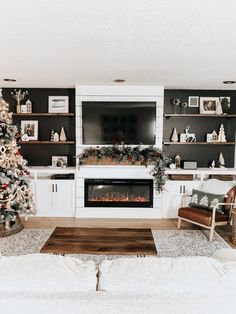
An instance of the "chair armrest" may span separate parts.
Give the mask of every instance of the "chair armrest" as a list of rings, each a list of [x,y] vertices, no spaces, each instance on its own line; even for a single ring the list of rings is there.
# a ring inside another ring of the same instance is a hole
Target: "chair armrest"
[[[213,207],[212,214],[212,221],[216,222],[215,221],[215,218],[216,210],[219,205],[228,205],[232,206],[231,208],[231,210],[234,205],[236,205],[236,203],[218,203]],[[228,216],[231,216],[231,212],[230,210],[230,215]]]

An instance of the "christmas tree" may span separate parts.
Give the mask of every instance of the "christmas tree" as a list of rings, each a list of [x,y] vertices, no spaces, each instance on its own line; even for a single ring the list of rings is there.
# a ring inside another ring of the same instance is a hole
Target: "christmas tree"
[[[3,98],[1,88],[0,91],[0,223],[4,223],[6,227],[10,223],[14,224],[17,214],[18,213],[26,216],[34,213],[35,211],[32,197],[32,193],[26,178],[30,174],[27,168],[27,161],[23,159],[19,152],[19,148],[16,142],[17,129],[15,125],[12,124],[12,113],[9,113],[9,105]]]
[[[224,129],[224,125],[222,124],[221,123],[218,137],[218,142],[226,142],[225,132]]]

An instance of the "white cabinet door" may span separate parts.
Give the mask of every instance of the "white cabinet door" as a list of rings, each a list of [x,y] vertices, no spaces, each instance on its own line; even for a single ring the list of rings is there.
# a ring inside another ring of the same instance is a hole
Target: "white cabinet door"
[[[178,210],[180,206],[181,198],[182,193],[191,194],[193,188],[197,188],[196,189],[200,187],[201,183],[200,181],[172,181],[170,180],[166,182],[165,189],[163,192],[162,197],[162,218],[177,218],[178,214]]]
[[[75,216],[75,180],[37,180],[36,185],[36,202],[37,216],[44,216],[65,217],[71,217]]]
[[[54,211],[53,216],[58,216],[71,217],[75,216],[75,184],[74,180],[52,180],[54,185],[53,200],[53,205]]]
[[[36,183],[36,208],[37,212],[36,215],[39,216],[50,216],[53,211],[53,188],[52,181],[50,180],[37,180]]]

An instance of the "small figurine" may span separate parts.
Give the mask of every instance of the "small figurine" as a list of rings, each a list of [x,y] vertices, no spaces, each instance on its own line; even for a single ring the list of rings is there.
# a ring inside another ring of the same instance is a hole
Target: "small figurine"
[[[186,133],[182,133],[180,136],[180,142],[196,142],[196,135],[193,133],[189,133],[190,127],[191,126],[187,125],[184,130],[185,132]]]
[[[212,133],[212,141],[214,142],[218,141],[218,136],[216,131],[214,130]]]
[[[29,99],[25,102],[26,108],[27,111],[25,112],[30,113],[32,113],[32,103]]]
[[[54,129],[51,130],[50,141],[54,141],[54,133],[55,133]]]
[[[27,134],[26,133],[22,135],[21,140],[22,141],[29,141],[29,138]]]
[[[225,162],[222,152],[221,152],[219,156],[218,163],[219,163],[219,167],[221,168],[225,168]]]
[[[222,115],[223,113],[222,106],[220,101],[221,100],[217,101],[216,108],[216,114],[218,115]]]
[[[213,160],[211,164],[211,168],[215,168],[215,160]]]
[[[182,158],[178,155],[176,155],[174,159],[176,167],[176,169],[180,169],[181,159]]]
[[[56,131],[54,134],[54,138],[53,136],[54,140],[54,142],[58,142],[59,140],[59,135]]]
[[[62,126],[60,134],[60,141],[64,141],[63,142],[67,140],[66,135],[64,129],[64,127]]]
[[[172,134],[171,138],[171,142],[178,142],[178,134],[176,128],[174,128]]]
[[[226,138],[224,129],[224,125],[222,124],[221,123],[219,132],[218,137],[218,142],[226,142]]]

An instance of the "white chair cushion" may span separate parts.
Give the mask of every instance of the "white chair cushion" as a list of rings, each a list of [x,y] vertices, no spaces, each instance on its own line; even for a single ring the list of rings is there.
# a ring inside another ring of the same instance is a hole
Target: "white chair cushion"
[[[215,194],[227,194],[230,190],[235,184],[235,182],[233,181],[222,181],[215,179],[211,179],[204,181],[202,185],[202,191]]]
[[[232,262],[236,262],[236,249],[228,248],[223,248],[225,249],[220,249],[215,252],[212,256],[214,258],[223,263]]]
[[[31,255],[6,257],[2,256],[0,258],[0,292],[27,292],[31,291],[50,292],[67,292],[90,291],[95,291],[97,283],[97,269],[93,261],[83,262],[76,258],[45,254],[33,254]]]
[[[159,258],[123,258],[110,261],[108,260],[102,262],[99,267],[99,282],[98,289],[104,291],[117,291],[121,292],[136,291],[148,292],[179,291],[199,291],[208,289],[208,291],[221,284],[226,275],[222,264],[215,259],[204,257],[191,257],[169,258]]]

